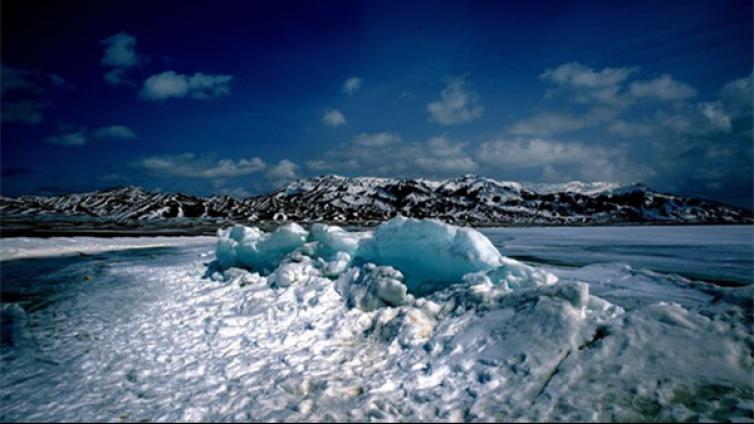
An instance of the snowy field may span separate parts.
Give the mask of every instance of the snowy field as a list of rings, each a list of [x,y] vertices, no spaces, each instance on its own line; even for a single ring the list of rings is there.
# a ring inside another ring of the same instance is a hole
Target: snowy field
[[[241,227],[221,231],[218,238],[186,238],[170,246],[155,238],[124,241],[109,240],[1,239],[2,349],[0,353],[0,421],[101,421],[396,420],[471,421],[516,420],[644,421],[675,420],[753,421],[754,417],[754,286],[752,279],[753,227],[640,227],[485,229],[481,233],[428,221],[394,219],[373,232],[349,233],[335,227],[317,226],[307,231],[293,223],[272,233]]]

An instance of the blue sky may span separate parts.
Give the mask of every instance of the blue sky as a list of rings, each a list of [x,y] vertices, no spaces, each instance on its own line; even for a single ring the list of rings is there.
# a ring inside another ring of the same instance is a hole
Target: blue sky
[[[751,1],[613,2],[250,2],[246,1],[52,2],[9,0],[2,2],[2,136],[0,159],[3,195],[65,193],[125,184],[200,194],[225,193],[241,196],[263,192],[290,179],[325,174],[445,178],[471,173],[502,179],[551,182],[573,180],[641,181],[658,190],[698,196],[750,207],[752,203],[752,5]]]

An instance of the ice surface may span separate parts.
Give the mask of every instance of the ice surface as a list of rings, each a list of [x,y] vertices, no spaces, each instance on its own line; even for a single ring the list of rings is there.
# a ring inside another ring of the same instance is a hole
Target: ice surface
[[[358,243],[341,242],[341,231],[328,228],[326,242],[292,225],[278,234],[243,228],[222,231],[215,252],[237,266],[209,267],[214,246],[209,243],[169,251],[159,255],[110,253],[108,262],[98,258],[72,258],[43,275],[24,274],[26,260],[3,263],[4,297],[10,283],[46,279],[76,282],[73,289],[32,308],[22,298],[3,306],[3,324],[20,344],[3,343],[0,360],[0,420],[7,421],[253,421],[683,421],[745,421],[754,414],[752,300],[754,287],[722,288],[622,265],[592,264],[584,268],[532,267],[499,255],[494,267],[467,272],[428,294],[411,294],[401,264],[377,264],[356,258],[362,246],[378,238],[357,234]],[[251,266],[233,256],[247,240],[256,247]],[[427,245],[418,242],[405,246],[428,250]],[[439,251],[441,259],[453,256]]]
[[[0,238],[0,261],[29,258],[67,255],[90,254],[119,250],[181,246],[205,244],[214,239],[213,237],[122,237],[112,238],[90,237],[62,237],[40,238],[18,237],[14,238]]]
[[[665,273],[676,273],[691,279],[709,281],[733,285],[748,285],[754,283],[754,226],[749,225],[721,226],[696,226],[559,227],[507,228],[483,228],[479,230],[508,256],[527,261],[553,265],[584,266],[600,263],[627,264],[637,269],[644,268]]]

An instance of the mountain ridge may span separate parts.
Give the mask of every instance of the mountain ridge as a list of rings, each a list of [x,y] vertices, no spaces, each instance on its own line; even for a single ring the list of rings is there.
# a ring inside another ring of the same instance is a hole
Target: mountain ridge
[[[419,218],[435,218],[450,222],[463,222],[477,224],[537,224],[568,225],[624,223],[754,223],[754,211],[716,202],[656,192],[641,183],[587,182],[574,181],[553,184],[501,181],[470,174],[455,178],[440,180],[401,178],[349,177],[330,175],[294,180],[269,193],[243,198],[226,195],[196,196],[180,193],[150,192],[135,186],[118,186],[94,192],[45,197],[41,196],[0,197],[0,213],[4,216],[76,216],[118,221],[130,220],[147,221],[177,218],[195,218],[240,221],[310,221],[367,223],[385,220],[397,215]]]

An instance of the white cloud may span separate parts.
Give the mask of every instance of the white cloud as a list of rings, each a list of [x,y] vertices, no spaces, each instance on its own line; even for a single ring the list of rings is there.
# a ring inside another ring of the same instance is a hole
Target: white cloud
[[[111,125],[113,126],[104,127],[100,128],[94,132],[94,137],[98,139],[120,139],[124,140],[137,138],[135,132],[131,129],[125,126],[121,125]]]
[[[405,142],[395,133],[382,132],[371,134],[360,134],[351,141],[325,153],[323,158],[311,160],[306,163],[307,168],[314,171],[331,171],[335,172],[356,171],[363,175],[397,176],[418,176],[454,174],[472,172],[477,169],[477,162],[466,153],[467,143],[452,141],[443,136],[435,137],[423,142]]]
[[[654,126],[650,124],[634,122],[630,122],[622,120],[616,120],[608,126],[606,130],[610,133],[620,135],[620,136],[629,138],[634,137],[644,137],[653,135],[655,133]]]
[[[478,162],[493,169],[522,170],[529,168],[541,169],[543,180],[560,181],[571,179],[614,181],[639,180],[651,172],[644,167],[630,164],[626,158],[626,146],[613,144],[611,148],[574,141],[565,141],[536,138],[516,138],[514,139],[496,139],[482,143],[476,153]]]
[[[342,87],[342,91],[348,94],[352,94],[359,90],[362,84],[362,79],[358,77],[351,77],[344,82]]]
[[[379,133],[361,133],[354,139],[353,143],[358,145],[370,147],[381,147],[400,142],[401,140],[398,134],[390,132],[381,132]]]
[[[332,127],[336,127],[341,126],[346,124],[346,120],[344,116],[340,111],[336,110],[329,110],[325,112],[322,118],[323,123],[327,125]]]
[[[577,142],[568,143],[559,141],[536,138],[530,139],[524,138],[511,139],[499,139],[482,143],[477,154],[477,159],[485,164],[510,168],[523,168],[555,163],[588,163],[594,156],[596,149]]]
[[[606,68],[598,71],[577,62],[569,62],[552,69],[547,69],[539,77],[554,84],[559,88],[569,94],[571,99],[578,103],[587,104],[596,103],[619,107],[624,106],[631,101],[622,93],[624,82],[638,69],[634,67]]]
[[[211,99],[230,94],[230,84],[234,78],[230,75],[211,75],[200,73],[196,73],[191,76],[179,74],[171,70],[151,76],[144,81],[140,94],[141,98],[149,100],[162,100],[172,98],[183,98],[187,97],[197,99]]]
[[[115,67],[132,67],[139,63],[139,59],[136,50],[136,37],[122,32],[108,37],[101,41],[101,43],[107,45],[101,63],[104,65]]]
[[[36,70],[17,68],[4,65],[0,65],[0,76],[1,78],[0,91],[3,95],[9,92],[21,92],[40,95],[55,92],[68,91],[76,88],[70,84],[57,74]]]
[[[210,157],[199,157],[191,153],[185,153],[180,155],[168,156],[153,156],[142,159],[131,164],[134,167],[142,169],[154,175],[164,177],[201,178],[230,178],[243,176],[259,172],[266,167],[265,162],[258,157],[235,160],[228,159],[214,160]]]
[[[629,86],[629,91],[632,97],[636,99],[656,99],[666,101],[677,101],[689,99],[697,94],[695,89],[687,84],[675,80],[669,75],[665,74],[657,78],[645,81],[634,81]]]
[[[571,62],[560,65],[557,68],[545,70],[539,77],[560,85],[575,87],[590,88],[608,87],[618,85],[627,79],[637,69],[633,67],[605,68],[599,71],[593,69],[577,62]]]
[[[297,178],[296,170],[299,166],[293,162],[286,159],[283,159],[276,165],[272,167],[268,170],[266,174],[268,179],[279,182],[283,181]]]
[[[21,100],[23,101],[9,102],[2,102],[2,122],[16,122],[34,125],[40,123],[43,119],[43,110],[50,106],[50,102],[30,100]]]
[[[727,83],[721,88],[719,96],[724,107],[731,115],[736,116],[751,113],[754,104],[752,98],[754,91],[754,71],[746,77],[733,80]]]
[[[106,82],[113,85],[126,84],[134,84],[128,77],[127,72],[131,69],[143,63],[146,58],[136,52],[136,38],[129,34],[122,32],[109,36],[100,42],[106,46],[101,63],[102,65],[111,69],[103,75]]]
[[[521,135],[547,135],[572,131],[581,129],[585,127],[583,118],[569,114],[549,112],[544,112],[511,124],[509,130],[512,134]]]
[[[725,131],[730,131],[732,127],[731,117],[724,112],[722,104],[719,102],[702,102],[704,103],[699,103],[697,107],[699,111],[708,121],[712,127]]]
[[[479,104],[479,97],[476,92],[468,90],[464,79],[459,77],[455,77],[446,79],[446,86],[441,92],[441,99],[437,101],[428,103],[427,108],[430,113],[432,120],[442,125],[449,125],[465,123],[478,119],[484,112],[484,107]]]
[[[511,125],[508,130],[511,134],[522,135],[544,136],[564,133],[597,126],[616,118],[619,114],[616,109],[605,107],[596,107],[591,109],[583,115],[576,115],[567,113],[549,112],[543,112],[522,120],[516,122]]]
[[[80,146],[85,145],[88,141],[87,137],[84,130],[80,130],[78,131],[72,132],[64,134],[52,136],[44,140],[46,143],[59,145],[64,146]]]

